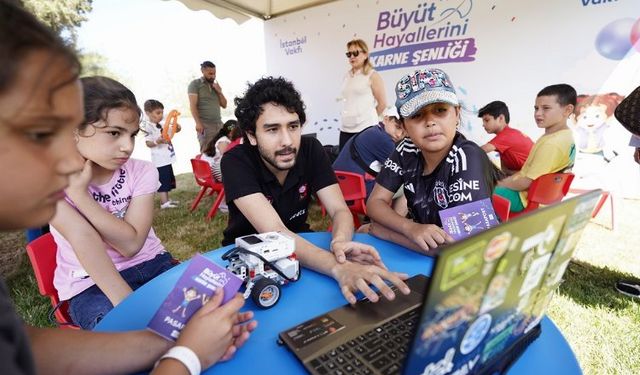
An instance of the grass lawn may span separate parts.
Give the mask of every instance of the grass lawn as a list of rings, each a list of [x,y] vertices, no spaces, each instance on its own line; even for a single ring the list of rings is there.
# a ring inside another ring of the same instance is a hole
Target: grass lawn
[[[578,251],[565,276],[565,281],[550,306],[549,315],[558,326],[571,345],[585,374],[640,374],[640,301],[626,297],[616,292],[613,286],[617,279],[640,278],[640,206],[640,201],[620,200],[616,202],[616,228],[612,231],[602,226],[608,224],[609,212],[606,205],[594,222],[588,225],[578,246]],[[190,258],[195,252],[201,252],[219,247],[227,216],[219,213],[210,223],[203,220],[212,202],[211,197],[205,197],[198,210],[192,214],[187,210],[198,189],[191,174],[178,175],[178,190],[171,193],[172,199],[181,201],[181,207],[170,210],[156,210],[154,224],[155,231],[173,255],[182,260]],[[18,271],[8,281],[12,296],[19,312],[28,323],[37,326],[52,326],[47,317],[50,305],[48,300],[40,296],[25,254],[24,256],[0,258],[4,262],[19,262]],[[18,247],[24,247],[24,236],[20,233],[0,234],[3,252]],[[322,219],[318,207],[312,207],[310,215],[313,230],[326,230],[328,222]]]

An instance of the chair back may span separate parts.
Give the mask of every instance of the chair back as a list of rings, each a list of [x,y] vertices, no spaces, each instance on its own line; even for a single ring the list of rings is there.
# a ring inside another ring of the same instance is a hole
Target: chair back
[[[526,209],[528,211],[538,208],[541,205],[549,205],[561,201],[566,195],[574,178],[574,174],[570,173],[550,173],[539,177],[533,181],[528,190],[527,199],[528,201]]]
[[[68,305],[66,301],[61,303],[59,299],[58,293],[53,284],[54,275],[57,264],[56,258],[57,250],[57,246],[51,234],[47,233],[30,242],[26,247],[26,250],[34,272],[40,294],[50,298],[53,309],[50,319],[54,317],[60,327],[71,328],[79,328],[73,324],[68,312]]]
[[[345,201],[353,201],[357,200],[362,199],[366,200],[366,190],[363,176],[355,173],[343,171],[335,171],[336,176],[341,190],[344,197]]]
[[[492,195],[492,201],[494,210],[502,222],[506,222],[509,218],[510,207],[511,203],[508,199],[496,194]]]
[[[210,165],[207,161],[199,159],[191,159],[191,163],[194,176],[196,183],[200,186],[212,186],[217,184],[213,179],[211,170]]]

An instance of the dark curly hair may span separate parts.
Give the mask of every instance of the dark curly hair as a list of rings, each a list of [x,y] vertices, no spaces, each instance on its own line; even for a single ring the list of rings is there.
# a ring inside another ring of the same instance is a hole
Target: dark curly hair
[[[80,78],[83,87],[84,101],[84,120],[79,129],[83,130],[89,125],[106,119],[108,111],[112,109],[121,108],[131,109],[140,117],[141,111],[137,104],[135,96],[129,89],[119,82],[107,77],[97,76]]]
[[[78,77],[80,70],[80,64],[74,51],[64,43],[62,39],[41,23],[32,15],[18,5],[16,1],[0,0],[0,94],[11,88],[14,83],[25,57],[31,52],[39,50],[50,52],[51,63],[55,58],[62,58],[68,64],[69,74],[59,78],[55,86],[51,88],[51,94],[57,89],[75,81]]]
[[[301,124],[306,122],[305,106],[300,94],[295,88],[291,82],[281,77],[265,77],[260,79],[253,84],[249,84],[244,96],[235,98],[234,101],[236,107],[235,112],[239,127],[243,131],[246,143],[248,143],[247,134],[255,135],[257,120],[263,111],[263,105],[267,103],[273,103],[281,106],[285,108],[291,113],[297,113]]]

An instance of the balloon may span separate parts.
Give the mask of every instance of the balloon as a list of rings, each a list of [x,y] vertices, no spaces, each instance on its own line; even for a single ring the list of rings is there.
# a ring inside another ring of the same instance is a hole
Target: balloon
[[[636,20],[632,27],[630,37],[630,41],[632,45],[636,50],[640,52],[640,19]]]
[[[597,50],[603,57],[614,60],[622,60],[632,47],[629,35],[635,20],[631,18],[623,18],[612,22],[603,27],[596,37],[595,45]]]

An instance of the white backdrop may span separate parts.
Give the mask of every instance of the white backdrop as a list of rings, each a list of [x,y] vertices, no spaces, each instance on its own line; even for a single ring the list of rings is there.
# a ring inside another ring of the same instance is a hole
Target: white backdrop
[[[403,75],[423,66],[436,66],[448,72],[466,108],[462,130],[468,137],[482,144],[488,139],[475,112],[483,105],[493,100],[504,100],[510,108],[512,126],[521,129],[535,140],[542,134],[533,121],[533,105],[537,92],[545,86],[562,82],[572,84],[581,95],[614,92],[625,95],[640,84],[640,41],[633,49],[630,41],[633,26],[640,30],[640,2],[636,0],[539,0],[535,1],[483,0],[394,1],[390,0],[366,1],[344,0],[265,21],[265,45],[268,75],[283,75],[293,81],[302,94],[307,106],[307,122],[304,133],[316,133],[323,144],[337,144],[341,103],[339,99],[342,79],[349,66],[345,56],[346,42],[354,38],[364,39],[385,82],[388,104],[395,101],[394,84]],[[581,186],[595,184],[606,188],[624,190],[626,196],[640,192],[640,173],[631,158],[631,148],[627,146],[629,134],[618,125],[610,128],[607,140],[619,155],[611,163],[589,162],[576,183]],[[634,178],[621,185],[615,177],[621,173],[627,174],[631,167]],[[427,61],[416,61],[422,50]],[[395,56],[395,60],[386,59],[380,55]]]

